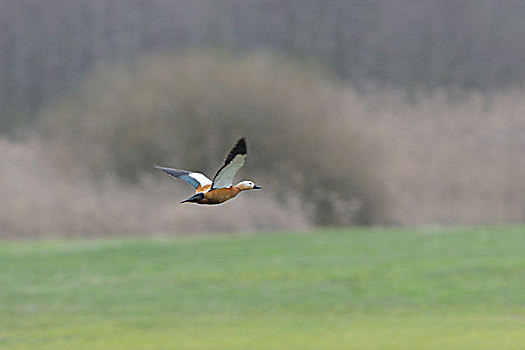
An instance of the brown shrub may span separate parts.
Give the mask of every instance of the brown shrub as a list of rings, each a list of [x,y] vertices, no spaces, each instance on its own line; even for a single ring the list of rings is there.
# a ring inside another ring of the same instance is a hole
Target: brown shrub
[[[361,109],[353,116],[381,133],[389,142],[392,159],[388,164],[387,186],[396,200],[390,212],[395,221],[403,225],[480,225],[525,222],[525,212],[525,109],[524,90],[518,89],[490,95],[464,93],[453,98],[444,93],[436,93],[431,96],[418,96],[409,104],[404,97],[394,91],[372,91],[366,98],[358,97],[352,90],[344,92],[347,109]]]
[[[249,232],[254,230],[297,229],[306,227],[310,224],[296,205],[281,206],[267,194],[263,193],[242,195],[225,205],[218,207],[199,207],[192,205],[180,205],[178,200],[188,195],[190,187],[176,186],[170,181],[160,182],[149,176],[144,176],[133,186],[109,177],[93,181],[92,176],[74,163],[57,163],[55,157],[50,157],[46,143],[35,141],[21,143],[0,139],[0,196],[5,204],[0,212],[0,237],[53,236],[144,235],[186,234],[212,232]]]
[[[317,68],[262,54],[239,57],[201,52],[181,55],[167,54],[146,58],[134,64],[108,69],[93,75],[79,91],[46,112],[43,118],[43,129],[50,139],[57,141],[57,147],[66,147],[75,160],[79,160],[100,177],[112,172],[133,183],[150,170],[153,163],[206,172],[211,177],[232,144],[240,136],[248,136],[249,160],[240,174],[254,179],[284,204],[299,199],[317,223],[329,225],[354,223],[361,224],[381,223],[387,221],[388,197],[383,185],[384,150],[378,137],[361,123],[352,122],[344,110],[334,85]]]
[[[365,96],[348,89],[337,89],[319,73],[280,59],[259,55],[238,58],[226,57],[167,56],[96,74],[79,92],[65,99],[45,115],[43,128],[50,137],[44,142],[15,143],[0,139],[0,196],[8,205],[0,214],[0,235],[189,233],[212,231],[236,231],[306,227],[313,221],[324,224],[382,222],[389,220],[402,225],[493,224],[525,221],[525,137],[523,90],[506,91],[500,95],[486,96],[471,94],[455,100],[444,95],[418,96],[412,104],[393,91],[370,91]],[[245,194],[219,207],[180,206],[178,202],[189,194],[190,188],[172,180],[151,168],[152,163],[201,170],[212,176],[235,139],[242,134],[248,136],[249,158],[239,177],[250,177],[265,188],[263,192]],[[385,152],[383,142],[388,142],[389,150]]]

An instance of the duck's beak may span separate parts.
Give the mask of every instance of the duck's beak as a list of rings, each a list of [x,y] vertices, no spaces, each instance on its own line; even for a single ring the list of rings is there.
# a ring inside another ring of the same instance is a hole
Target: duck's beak
[[[261,189],[261,187],[256,185],[254,185],[253,189]]]

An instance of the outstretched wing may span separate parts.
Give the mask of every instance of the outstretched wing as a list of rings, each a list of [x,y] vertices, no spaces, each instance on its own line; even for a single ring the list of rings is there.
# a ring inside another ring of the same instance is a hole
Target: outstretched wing
[[[212,184],[212,181],[204,175],[200,173],[192,172],[188,171],[169,168],[157,166],[155,164],[154,168],[161,170],[170,175],[174,177],[182,180],[186,182],[192,186],[196,190],[205,186]]]
[[[231,187],[233,182],[234,177],[240,168],[244,165],[247,151],[245,137],[239,139],[226,158],[224,164],[218,171],[215,176],[213,180],[212,189],[220,188],[224,188]]]

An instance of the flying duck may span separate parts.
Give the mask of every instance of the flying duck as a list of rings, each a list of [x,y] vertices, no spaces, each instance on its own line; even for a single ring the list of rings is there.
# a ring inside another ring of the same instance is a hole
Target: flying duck
[[[233,180],[235,175],[244,164],[247,152],[246,141],[244,137],[239,139],[226,158],[223,165],[214,176],[213,181],[201,173],[156,166],[154,167],[176,178],[183,180],[192,186],[195,190],[196,194],[189,198],[180,203],[191,202],[201,204],[219,204],[235,197],[242,191],[262,188],[248,180],[239,182],[237,185],[233,186]]]

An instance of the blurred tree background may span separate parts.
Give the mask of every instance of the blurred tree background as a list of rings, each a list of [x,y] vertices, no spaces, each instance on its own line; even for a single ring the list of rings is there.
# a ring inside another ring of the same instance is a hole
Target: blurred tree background
[[[84,75],[101,65],[132,60],[140,53],[153,53],[159,50],[204,47],[226,48],[238,52],[266,49],[320,62],[341,78],[360,88],[372,82],[399,87],[411,91],[422,88],[457,87],[464,89],[490,90],[522,84],[525,78],[525,43],[525,4],[518,0],[434,0],[430,1],[404,0],[381,1],[307,0],[282,2],[271,0],[178,0],[174,1],[74,0],[5,0],[0,3],[0,68],[1,72],[0,97],[0,114],[2,130],[7,131],[32,121],[39,108],[78,85]]]
[[[406,225],[499,223],[525,221],[525,163],[520,150],[525,149],[525,106],[523,100],[525,73],[525,3],[517,0],[348,1],[198,0],[91,0],[0,1],[0,154],[0,194],[7,198],[11,208],[0,215],[0,228],[32,234],[100,231],[106,233],[135,230],[169,230],[176,223],[179,232],[190,230],[195,211],[165,205],[178,202],[163,196],[154,221],[145,219],[154,200],[145,194],[160,186],[150,169],[152,163],[205,171],[211,176],[234,140],[243,134],[248,137],[251,156],[241,176],[258,177],[270,194],[257,206],[279,208],[268,213],[268,222],[249,221],[239,228],[268,228],[317,224],[397,224]],[[131,209],[136,220],[118,220],[132,197],[149,204]],[[37,161],[42,175],[21,173]],[[202,226],[199,230],[236,228],[226,225]],[[103,193],[111,193],[116,207],[111,207]],[[31,214],[36,224],[23,228]]]

